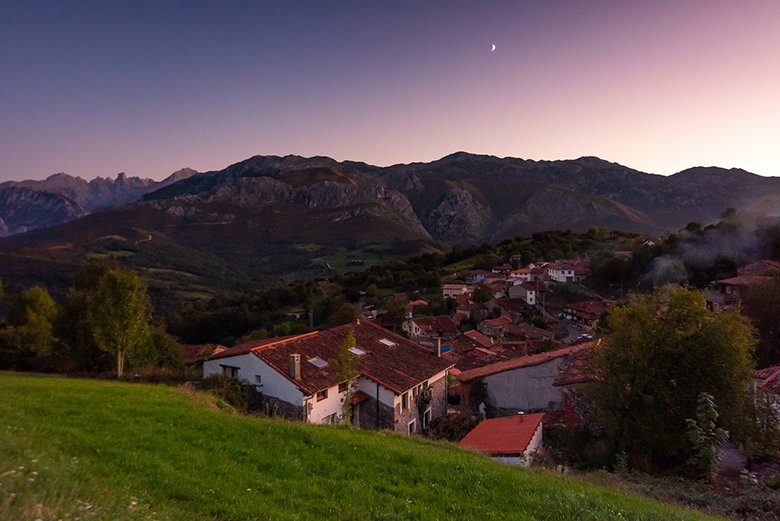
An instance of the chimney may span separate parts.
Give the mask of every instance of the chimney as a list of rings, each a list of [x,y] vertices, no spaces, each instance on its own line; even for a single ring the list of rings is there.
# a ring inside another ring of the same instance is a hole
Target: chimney
[[[437,357],[441,357],[441,338],[439,337],[434,337],[433,342],[434,340],[434,346]]]
[[[300,354],[290,354],[290,364],[289,373],[290,377],[296,380],[301,380],[301,373]]]

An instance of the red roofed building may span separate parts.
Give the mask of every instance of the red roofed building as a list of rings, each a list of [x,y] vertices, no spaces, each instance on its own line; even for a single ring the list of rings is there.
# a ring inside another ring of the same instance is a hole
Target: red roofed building
[[[478,324],[478,330],[486,335],[496,338],[502,336],[505,328],[513,323],[513,321],[507,317],[503,315],[497,318],[485,320]]]
[[[206,359],[227,349],[224,345],[210,343],[208,344],[184,344],[180,345],[180,350],[182,357],[182,361],[186,364],[195,364],[201,362]]]
[[[438,357],[428,349],[362,318],[349,324],[326,330],[280,338],[245,343],[213,356],[203,364],[204,377],[222,373],[254,385],[262,400],[286,416],[312,423],[333,423],[340,419],[347,399],[354,403],[352,422],[360,428],[389,429],[410,434],[420,431],[434,418],[446,412],[447,372],[453,365],[451,361]],[[355,335],[356,345],[350,350],[355,357],[358,376],[346,381],[334,364],[339,358],[342,347],[350,331]],[[415,399],[427,389],[430,393],[428,407],[419,414]]]
[[[483,453],[496,460],[511,464],[529,466],[531,462],[531,454],[541,446],[543,428],[542,421],[544,413],[524,414],[488,419],[481,422],[458,443],[459,447]]]
[[[423,345],[434,345],[434,338],[440,338],[442,343],[447,343],[460,335],[460,331],[451,317],[444,315],[439,316],[427,317],[413,317],[406,320],[402,325],[402,329],[410,338]]]
[[[522,356],[461,372],[457,377],[461,385],[461,403],[463,407],[478,410],[481,401],[488,410],[498,415],[513,414],[522,411],[526,412],[563,410],[563,391],[561,387],[554,384],[569,357],[582,351],[592,349],[599,341],[593,341],[542,353]]]
[[[752,287],[759,286],[773,280],[773,277],[754,275],[738,275],[740,276],[719,280],[714,283],[715,290],[706,292],[705,296],[707,308],[715,312],[719,312],[734,308],[740,304],[746,290]]]
[[[486,348],[490,348],[494,345],[494,341],[489,337],[476,330],[465,331],[464,335],[476,342],[482,347]]]
[[[755,372],[754,386],[754,391],[765,391],[769,400],[770,399],[779,421],[780,419],[780,364],[774,366],[762,369]]]
[[[738,269],[738,275],[751,275],[768,276],[780,274],[780,261],[763,259],[744,266]]]
[[[589,301],[585,301],[569,304],[563,307],[560,317],[591,328],[597,328],[598,321],[604,311],[609,308],[610,303],[598,300],[593,300]]]

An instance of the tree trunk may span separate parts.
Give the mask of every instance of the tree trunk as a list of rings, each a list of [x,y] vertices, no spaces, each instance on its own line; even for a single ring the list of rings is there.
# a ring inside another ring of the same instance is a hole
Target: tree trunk
[[[117,379],[121,379],[124,369],[124,350],[118,348],[117,353]]]

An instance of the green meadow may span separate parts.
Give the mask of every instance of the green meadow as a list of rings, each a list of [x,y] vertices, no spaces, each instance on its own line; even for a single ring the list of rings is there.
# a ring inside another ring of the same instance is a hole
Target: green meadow
[[[704,520],[710,517],[607,488],[601,488],[544,471],[520,469],[499,464],[479,455],[461,451],[453,445],[406,438],[392,433],[361,431],[345,427],[320,426],[237,415],[218,400],[197,392],[162,386],[0,373],[0,519],[7,520],[126,520],[356,520],[365,519],[388,520]]]

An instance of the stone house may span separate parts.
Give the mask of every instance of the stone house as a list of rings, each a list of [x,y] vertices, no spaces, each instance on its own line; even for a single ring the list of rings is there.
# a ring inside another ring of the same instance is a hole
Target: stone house
[[[212,356],[203,366],[204,377],[222,373],[241,380],[254,386],[266,408],[286,417],[313,423],[333,423],[344,421],[345,401],[349,400],[352,406],[352,416],[349,420],[357,427],[371,429],[389,429],[402,433],[412,434],[425,428],[432,419],[446,412],[447,388],[447,372],[454,365],[435,352],[387,330],[362,317],[349,324],[322,331],[245,343]],[[344,343],[351,332],[357,341],[350,351],[355,358],[357,376],[346,380],[336,366]],[[424,407],[419,411],[417,398],[425,394],[429,399],[419,401]]]

